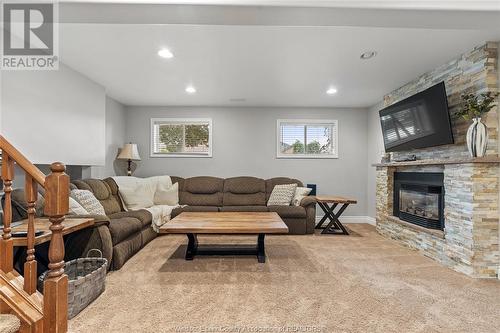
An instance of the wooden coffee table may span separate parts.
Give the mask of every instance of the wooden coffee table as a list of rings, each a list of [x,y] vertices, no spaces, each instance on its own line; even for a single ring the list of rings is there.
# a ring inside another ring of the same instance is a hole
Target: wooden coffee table
[[[186,260],[192,260],[197,255],[256,255],[259,263],[265,263],[265,246],[264,242],[266,234],[281,233],[288,233],[288,228],[276,212],[183,212],[160,228],[160,234],[186,234],[188,239],[188,245],[185,257]],[[230,235],[241,234],[258,234],[256,246],[226,246],[198,245],[197,234],[213,234]]]

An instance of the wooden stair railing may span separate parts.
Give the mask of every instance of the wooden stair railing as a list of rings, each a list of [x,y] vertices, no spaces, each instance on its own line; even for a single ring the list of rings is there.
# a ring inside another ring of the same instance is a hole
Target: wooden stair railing
[[[0,138],[0,147],[2,153],[1,177],[4,184],[5,201],[4,206],[3,231],[0,241],[0,313],[14,313],[22,320],[21,332],[41,332],[58,333],[67,331],[67,297],[68,279],[64,272],[64,246],[62,234],[64,217],[68,213],[69,203],[69,178],[65,173],[65,165],[57,161],[50,166],[51,174],[46,176],[1,135]],[[11,195],[15,163],[25,172],[25,192],[28,209],[27,257],[24,266],[24,279],[14,270],[13,253],[13,242],[11,233],[12,213],[12,200]],[[38,186],[45,188],[45,201],[44,214],[49,217],[51,234],[49,249],[49,272],[44,283],[44,290],[43,297],[37,290],[37,263],[35,257],[35,233],[34,224],[36,203],[38,196]]]

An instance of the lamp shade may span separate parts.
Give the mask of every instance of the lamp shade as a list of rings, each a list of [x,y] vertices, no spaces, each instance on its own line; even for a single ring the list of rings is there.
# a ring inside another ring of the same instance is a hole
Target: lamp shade
[[[126,160],[141,160],[138,150],[137,144],[129,143],[127,145],[126,143],[117,157],[117,159]]]

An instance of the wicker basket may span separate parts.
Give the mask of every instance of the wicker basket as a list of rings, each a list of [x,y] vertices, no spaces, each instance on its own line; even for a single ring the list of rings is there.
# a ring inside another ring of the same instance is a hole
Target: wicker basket
[[[87,254],[87,258],[79,258],[65,263],[65,272],[68,276],[68,318],[70,319],[74,317],[96,299],[105,289],[105,280],[106,276],[107,260],[102,257],[102,252],[97,249],[92,249]],[[40,275],[38,282],[38,289],[43,291],[43,283],[48,271]],[[101,257],[89,257],[90,252],[98,252]]]

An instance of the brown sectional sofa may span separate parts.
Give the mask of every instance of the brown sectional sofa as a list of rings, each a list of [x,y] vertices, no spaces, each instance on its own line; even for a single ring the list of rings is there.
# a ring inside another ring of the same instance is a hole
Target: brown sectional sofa
[[[179,182],[179,203],[188,207],[174,209],[172,216],[173,217],[184,211],[196,211],[200,212],[223,211],[243,212],[247,211],[258,212],[266,212],[270,211],[277,212],[287,225],[291,234],[308,234],[314,232],[315,218],[315,206],[316,202],[314,197],[308,197],[304,199],[300,206],[265,206],[275,185],[296,183],[299,187],[304,185],[299,180],[288,178],[273,178],[266,180],[253,177],[237,177],[224,179],[213,177],[194,177],[188,178],[172,177],[172,183]]]
[[[103,180],[93,179],[78,180],[72,182],[72,186],[84,190],[88,190],[92,192],[104,207],[106,215],[97,217],[97,221],[107,221],[106,226],[99,226],[91,231],[87,230],[89,234],[86,238],[79,234],[75,238],[74,242],[78,243],[79,246],[70,246],[68,250],[84,254],[89,248],[99,248],[110,264],[110,268],[116,270],[121,268],[123,264],[148,243],[157,236],[151,226],[152,218],[151,214],[147,210],[129,211],[125,211],[118,193],[118,187],[112,178],[108,178]],[[80,249],[84,246],[84,250]]]
[[[299,206],[265,206],[275,185],[295,183],[299,186],[303,186],[301,182],[295,179],[285,178],[274,178],[266,180],[253,177],[238,177],[225,179],[213,177],[196,177],[188,178],[172,177],[172,183],[179,182],[179,204],[187,206],[173,210],[172,218],[184,211],[211,212],[224,211],[243,212],[247,211],[258,212],[274,211],[278,213],[289,228],[289,234],[308,234],[314,232],[316,201],[314,197],[305,197]],[[110,262],[110,269],[120,269],[126,261],[157,236],[151,226],[151,215],[147,210],[125,211],[118,193],[118,186],[111,177],[103,180],[91,179],[72,181],[72,187],[91,191],[102,204],[107,216],[96,216],[96,226],[76,234],[66,241],[67,247],[67,260],[83,256],[91,248],[101,249],[105,258]]]

